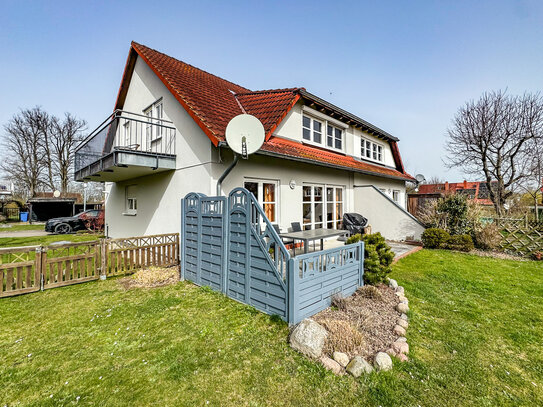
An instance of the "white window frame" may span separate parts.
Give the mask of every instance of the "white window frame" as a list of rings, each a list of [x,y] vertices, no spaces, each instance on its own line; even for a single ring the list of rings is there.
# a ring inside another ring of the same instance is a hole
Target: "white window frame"
[[[314,230],[316,225],[320,225],[320,228],[328,229],[329,227],[328,223],[332,223],[332,229],[336,229],[341,221],[345,212],[345,200],[346,186],[342,185],[308,183],[304,183],[302,187],[302,216],[301,225],[303,230]],[[310,222],[304,223],[303,212],[304,214],[304,205],[310,204],[310,209],[311,217]],[[322,221],[316,222],[318,215],[314,209],[317,204],[322,204]],[[328,221],[327,216],[327,207],[329,203],[333,205],[333,219]],[[322,188],[322,201],[315,200],[315,188]],[[310,187],[310,200],[306,201],[304,199],[304,187]],[[328,201],[327,196],[327,188],[333,188],[333,197],[332,201]],[[341,215],[337,217],[336,205],[341,203]],[[341,189],[342,191],[341,195],[342,199],[341,201],[337,200],[337,189]]]
[[[327,149],[344,153],[345,151],[346,136],[345,136],[348,125],[331,118],[327,118],[325,114],[318,114],[317,111],[313,112],[313,110],[304,106],[301,122],[301,138],[303,143],[313,145]],[[334,131],[333,146],[328,146],[328,126],[338,130],[341,132],[341,148],[335,148],[335,133]],[[321,142],[316,142],[314,139],[314,121],[321,123]],[[310,140],[304,138],[304,129],[308,129],[310,132]],[[311,120],[309,128],[304,125],[304,118],[306,117]]]
[[[392,193],[392,198],[395,203],[400,204],[400,197],[401,191],[399,190],[393,190]]]
[[[374,141],[366,137],[362,136],[360,138],[360,144],[359,148],[360,154],[361,159],[367,160],[380,163],[384,163],[384,156],[385,148],[383,144]],[[365,155],[368,150],[368,142],[369,144],[369,150],[370,156]],[[378,158],[373,158],[376,156]]]
[[[302,117],[302,138],[303,142],[304,142],[316,145],[323,146],[323,140],[325,136],[324,132],[325,126],[325,122],[309,115],[304,114]],[[303,135],[305,129],[309,130],[309,134],[310,138],[308,139],[304,138],[304,133]],[[309,127],[304,125],[304,118],[308,118],[310,121]],[[319,123],[321,128],[319,132],[315,131],[315,123]],[[319,133],[320,133],[320,142],[315,140],[315,133]]]
[[[344,133],[343,129],[340,128],[332,124],[333,123],[326,122],[326,142],[325,147],[329,149],[335,149],[333,150],[343,151],[344,139]],[[340,137],[339,139],[341,147],[339,148],[336,147],[336,141],[338,140],[336,137],[336,131],[338,131],[338,129],[340,133]],[[328,146],[328,137],[330,137],[331,137],[332,141],[332,146]],[[328,130],[329,126],[332,130],[332,135],[330,136],[328,134]]]
[[[245,183],[249,182],[258,184],[257,189],[257,194],[256,198],[262,207],[265,213],[265,204],[274,204],[274,215],[275,219],[269,221],[273,224],[280,224],[279,219],[279,209],[280,197],[279,199],[280,184],[279,180],[245,177],[243,181],[243,187],[245,187]],[[275,201],[264,201],[264,184],[275,184]]]
[[[129,185],[125,187],[125,211],[123,215],[133,216],[137,215],[137,206],[138,208],[137,199],[137,185]]]
[[[162,139],[163,133],[162,127],[157,127],[163,124],[164,116],[164,111],[163,100],[161,97],[143,110],[143,114],[147,117],[146,134],[146,138],[148,145],[147,150],[151,151],[153,144],[155,144]],[[154,127],[153,124],[159,125]]]

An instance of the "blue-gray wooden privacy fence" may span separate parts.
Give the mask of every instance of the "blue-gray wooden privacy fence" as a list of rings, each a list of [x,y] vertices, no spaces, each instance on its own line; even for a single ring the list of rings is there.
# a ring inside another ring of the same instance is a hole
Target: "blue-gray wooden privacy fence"
[[[363,282],[364,243],[362,242],[327,250],[310,253],[291,258],[290,254],[252,193],[243,188],[236,188],[226,197],[208,197],[199,193],[190,193],[182,201],[181,262],[182,277],[198,285],[207,286],[243,303],[248,304],[266,313],[279,316],[290,323],[296,323],[328,307],[334,294],[351,295]]]

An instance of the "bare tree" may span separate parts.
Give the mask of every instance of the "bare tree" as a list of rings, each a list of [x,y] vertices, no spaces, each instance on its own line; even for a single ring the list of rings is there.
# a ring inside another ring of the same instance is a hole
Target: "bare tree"
[[[1,169],[15,182],[17,188],[25,190],[31,197],[34,196],[39,186],[44,183],[44,172],[47,167],[45,153],[42,147],[42,140],[49,124],[50,118],[48,114],[39,107],[23,110],[19,113],[14,115],[4,127],[5,133],[3,140],[3,148],[5,152],[5,157],[0,164]]]
[[[70,113],[66,113],[63,121],[55,116],[51,116],[47,131],[44,132],[43,146],[48,162],[48,183],[51,189],[56,189],[55,184],[59,183],[61,192],[66,194],[69,184],[71,171],[73,167],[75,148],[83,138],[82,132],[86,130],[87,121],[77,118]]]
[[[530,164],[527,176],[521,186],[532,199],[534,204],[535,216],[536,221],[539,221],[539,202],[543,200],[543,142],[534,143],[533,147],[530,151]]]
[[[543,133],[543,99],[540,94],[525,94],[521,96],[511,96],[502,91],[483,93],[479,100],[467,102],[457,113],[448,131],[447,152],[447,164],[451,167],[461,167],[466,174],[484,177],[490,196],[499,217],[503,214],[506,200],[512,196],[514,187],[529,174],[530,152],[535,142],[541,138]]]

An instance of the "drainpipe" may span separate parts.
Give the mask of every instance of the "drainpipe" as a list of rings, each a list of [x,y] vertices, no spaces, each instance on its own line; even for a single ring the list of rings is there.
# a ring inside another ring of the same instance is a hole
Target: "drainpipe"
[[[221,189],[222,183],[224,180],[229,174],[237,164],[239,160],[239,155],[235,154],[234,153],[234,157],[233,161],[220,177],[217,182],[216,192],[217,196],[221,196]]]

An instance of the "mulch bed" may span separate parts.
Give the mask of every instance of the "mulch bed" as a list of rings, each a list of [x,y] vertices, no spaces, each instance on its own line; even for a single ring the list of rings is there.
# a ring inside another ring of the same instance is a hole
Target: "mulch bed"
[[[393,331],[400,314],[395,308],[399,301],[392,288],[382,284],[377,286],[365,286],[358,289],[355,294],[348,298],[334,300],[333,306],[322,311],[312,318],[327,329],[329,333],[324,349],[324,353],[331,358],[334,351],[344,352],[350,357],[361,356],[370,361],[377,352],[385,352],[398,337]]]
[[[530,261],[529,260],[528,258],[517,255],[510,254],[498,251],[488,251],[478,250],[474,250],[468,253],[470,254],[474,254],[481,257],[489,257],[504,260]]]
[[[174,284],[179,282],[179,271],[177,267],[150,267],[138,271],[132,275],[119,280],[119,284],[125,289],[138,288],[151,288]]]

